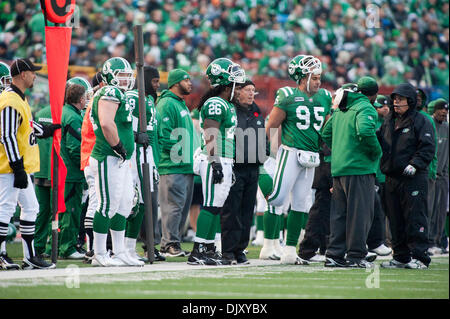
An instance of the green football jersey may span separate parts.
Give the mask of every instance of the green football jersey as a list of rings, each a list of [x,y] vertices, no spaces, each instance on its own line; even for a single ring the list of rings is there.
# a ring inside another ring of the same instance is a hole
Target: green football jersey
[[[288,87],[282,87],[277,92],[274,106],[282,109],[286,114],[286,119],[281,123],[282,132],[281,141],[284,145],[307,151],[318,152],[320,148],[320,131],[324,123],[326,117],[330,112],[332,101],[331,93],[324,89],[320,89],[317,93],[310,97],[305,93],[296,88]]]
[[[149,137],[150,143],[148,144],[153,145],[154,143],[154,136],[156,129],[157,124],[156,121],[156,108],[153,102],[153,98],[146,97],[145,100],[146,113],[147,129],[147,134]],[[132,90],[125,93],[127,98],[128,103],[132,109],[133,123],[133,130],[137,132],[140,130],[139,119],[139,98],[137,90]]]
[[[158,121],[157,112],[153,97],[150,95],[145,98],[146,111],[147,131],[146,131],[149,138],[149,144],[152,148],[152,152],[154,159],[156,165],[158,165],[159,154],[159,150],[157,130]],[[133,123],[133,131],[137,132],[140,130],[139,119],[139,98],[137,90],[130,90],[125,93],[129,104],[132,109]],[[140,157],[140,150],[136,149],[138,153],[136,157],[139,159]]]
[[[98,104],[100,100],[106,100],[119,104],[114,120],[117,127],[119,137],[127,153],[127,159],[130,159],[134,151],[134,147],[135,147],[132,123],[132,110],[127,101],[125,94],[118,88],[111,86],[105,86],[96,92],[94,99],[90,116],[96,138],[96,141],[91,156],[99,161],[103,161],[108,156],[114,156],[118,157],[104,137],[100,124],[98,116]]]
[[[40,167],[40,171],[35,173],[34,172],[34,177],[38,178],[42,178],[50,180],[51,178],[51,158],[53,138],[45,138],[41,139],[37,139],[37,143],[39,147]],[[46,106],[38,112],[37,112],[35,117],[35,121],[43,125],[48,125],[53,123],[52,119],[51,110],[50,106]]]
[[[235,108],[233,104],[219,97],[210,97],[203,105],[200,112],[200,116],[201,142],[201,146],[203,154],[207,154],[205,144],[204,119],[211,119],[220,123],[216,154],[221,157],[234,158],[235,147],[234,134],[237,124],[237,118]]]

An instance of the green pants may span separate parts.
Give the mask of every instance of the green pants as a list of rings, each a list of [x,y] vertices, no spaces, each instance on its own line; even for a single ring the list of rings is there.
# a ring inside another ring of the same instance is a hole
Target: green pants
[[[36,195],[39,205],[39,212],[36,219],[35,230],[34,245],[36,254],[40,254],[44,253],[47,239],[51,233],[51,229],[52,207],[51,203],[52,195],[51,187],[47,186],[43,186],[35,185],[35,191]]]
[[[79,182],[66,182],[64,195],[65,201],[66,211],[58,215],[60,232],[58,237],[59,255],[61,257],[67,257],[76,251],[77,238],[80,227],[80,220],[82,208],[82,201],[83,183]]]

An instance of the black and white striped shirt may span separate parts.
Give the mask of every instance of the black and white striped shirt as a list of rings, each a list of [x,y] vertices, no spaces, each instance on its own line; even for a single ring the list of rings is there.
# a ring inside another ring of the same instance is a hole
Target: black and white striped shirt
[[[18,161],[21,157],[17,141],[17,132],[23,120],[21,115],[17,111],[17,110],[10,106],[6,106],[0,113],[0,143],[2,143],[5,148],[6,154],[10,163]],[[36,136],[42,136],[44,132],[43,126],[38,123],[33,121],[33,128]],[[12,85],[5,90],[8,91],[13,91],[19,95],[22,99],[26,99],[24,95],[16,86]]]

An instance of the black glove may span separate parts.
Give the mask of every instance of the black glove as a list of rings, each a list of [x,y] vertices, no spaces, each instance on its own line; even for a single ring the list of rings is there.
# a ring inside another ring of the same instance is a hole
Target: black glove
[[[149,137],[147,133],[145,132],[137,132],[139,133],[134,133],[135,142],[138,144],[144,145],[142,146],[145,148],[147,148],[149,145]]]
[[[126,159],[127,155],[126,150],[123,145],[121,141],[119,141],[119,143],[115,146],[112,147],[113,151],[119,156],[122,162],[123,163]]]
[[[43,129],[43,134],[40,136],[37,137],[43,138],[47,138],[53,136],[55,130],[61,128],[61,125],[59,124],[52,124],[48,125],[42,125]]]
[[[218,184],[222,183],[224,175],[223,174],[223,170],[220,161],[215,162],[215,161],[211,163],[212,169],[212,175],[213,173],[212,180],[213,184]]]
[[[27,174],[24,169],[23,158],[20,159],[20,160],[13,162],[10,163],[10,167],[12,168],[14,175],[14,187],[16,188],[25,189],[28,185],[28,178]]]

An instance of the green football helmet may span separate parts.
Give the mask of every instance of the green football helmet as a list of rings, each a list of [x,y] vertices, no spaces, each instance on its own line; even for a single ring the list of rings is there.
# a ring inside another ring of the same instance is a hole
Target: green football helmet
[[[9,242],[13,241],[16,237],[17,233],[17,229],[15,225],[11,223],[8,224],[8,229],[6,237],[6,241]]]
[[[225,85],[232,83],[244,83],[246,78],[245,73],[241,66],[226,58],[218,58],[211,62],[207,68],[206,74],[212,86]]]
[[[133,89],[135,81],[134,71],[131,67],[130,63],[125,59],[121,57],[114,57],[107,60],[103,65],[101,73],[104,81],[109,85],[114,86],[125,91]]]
[[[313,56],[309,55],[298,55],[291,60],[288,65],[288,72],[290,77],[295,81],[299,83],[301,79],[307,76],[311,76],[312,74],[317,75],[322,74],[322,67],[321,63],[319,59]]]
[[[84,87],[86,91],[86,103],[88,103],[93,96],[93,89],[90,83],[85,78],[81,77],[73,77],[66,82],[66,85],[75,84],[76,84],[80,85]]]
[[[0,93],[7,87],[11,84],[12,79],[9,66],[6,64],[2,62],[0,62]]]

